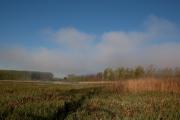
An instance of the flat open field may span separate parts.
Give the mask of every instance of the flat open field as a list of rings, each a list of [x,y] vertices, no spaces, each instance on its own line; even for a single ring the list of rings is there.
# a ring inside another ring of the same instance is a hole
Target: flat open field
[[[139,120],[158,120],[180,120],[180,92],[179,90],[180,86],[179,81],[173,82],[169,82],[153,80],[153,82],[149,81],[143,82],[145,81],[130,81],[119,83],[112,84],[110,83],[102,84],[88,83],[84,84],[80,83],[74,84],[60,84],[37,82],[24,82],[0,81],[0,120],[65,120],[122,120],[134,119]]]

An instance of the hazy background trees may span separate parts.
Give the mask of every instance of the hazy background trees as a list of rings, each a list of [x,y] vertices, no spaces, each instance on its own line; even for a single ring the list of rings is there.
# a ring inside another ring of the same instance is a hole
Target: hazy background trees
[[[0,80],[52,80],[53,78],[53,74],[48,72],[40,72],[28,71],[24,71],[8,70],[0,70]]]
[[[180,69],[179,67],[173,68],[165,68],[161,69],[156,67],[152,65],[151,65],[147,67],[145,67],[139,66],[131,68],[119,67],[115,69],[110,68],[106,68],[104,71],[96,73],[96,74],[81,75],[69,74],[68,76],[64,77],[64,80],[75,81],[91,81],[114,80],[122,80],[131,79],[150,78],[171,79],[175,79],[179,80],[180,78]],[[0,80],[63,80],[59,78],[57,79],[54,78],[52,73],[44,72],[25,71],[7,70],[0,70]]]
[[[139,66],[132,68],[119,67],[115,69],[109,68],[107,68],[103,71],[96,74],[86,75],[70,75],[66,78],[69,80],[75,80],[79,81],[90,80],[120,80],[133,79],[148,78],[152,78],[169,79],[180,79],[180,68],[177,68],[179,67],[172,69],[174,68],[156,68],[155,66],[151,65],[149,65],[149,66],[145,68],[141,66]]]

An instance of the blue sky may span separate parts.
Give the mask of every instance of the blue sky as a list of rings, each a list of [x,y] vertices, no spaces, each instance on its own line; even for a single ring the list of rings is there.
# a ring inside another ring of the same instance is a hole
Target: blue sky
[[[101,70],[107,67],[130,66],[133,66],[141,64],[145,66],[149,64],[166,67],[172,66],[172,67],[180,65],[180,54],[176,51],[180,51],[180,38],[179,34],[180,18],[180,1],[178,0],[75,0],[6,0],[1,0],[0,4],[0,67],[3,69],[19,69],[34,70],[49,71],[54,73],[58,76],[62,75],[66,75],[70,73],[82,74],[93,73]],[[156,49],[159,51],[153,54]]]

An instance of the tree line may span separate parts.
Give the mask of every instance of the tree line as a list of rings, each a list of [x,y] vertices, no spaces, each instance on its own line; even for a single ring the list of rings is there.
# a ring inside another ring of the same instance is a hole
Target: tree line
[[[133,68],[129,68],[121,67],[114,69],[110,68],[106,68],[103,72],[99,72],[95,74],[87,75],[77,75],[71,74],[64,78],[64,79],[69,80],[85,81],[86,80],[120,80],[131,79],[148,78],[154,78],[171,79],[180,79],[180,68],[176,67],[178,68],[157,68],[152,65],[149,66],[145,68],[141,66],[138,66]]]
[[[49,80],[53,79],[53,74],[48,72],[41,72],[29,71],[25,71],[9,70],[0,70],[0,80]]]

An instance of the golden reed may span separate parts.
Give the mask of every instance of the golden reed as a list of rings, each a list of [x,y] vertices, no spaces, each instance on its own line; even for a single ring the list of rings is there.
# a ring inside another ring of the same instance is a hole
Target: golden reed
[[[180,80],[163,80],[151,78],[147,78],[143,79],[137,79],[129,80],[119,81],[110,85],[109,88],[114,91],[119,92],[127,91],[130,92],[136,92],[147,91],[151,91],[168,92],[176,92],[174,93],[180,92]]]

